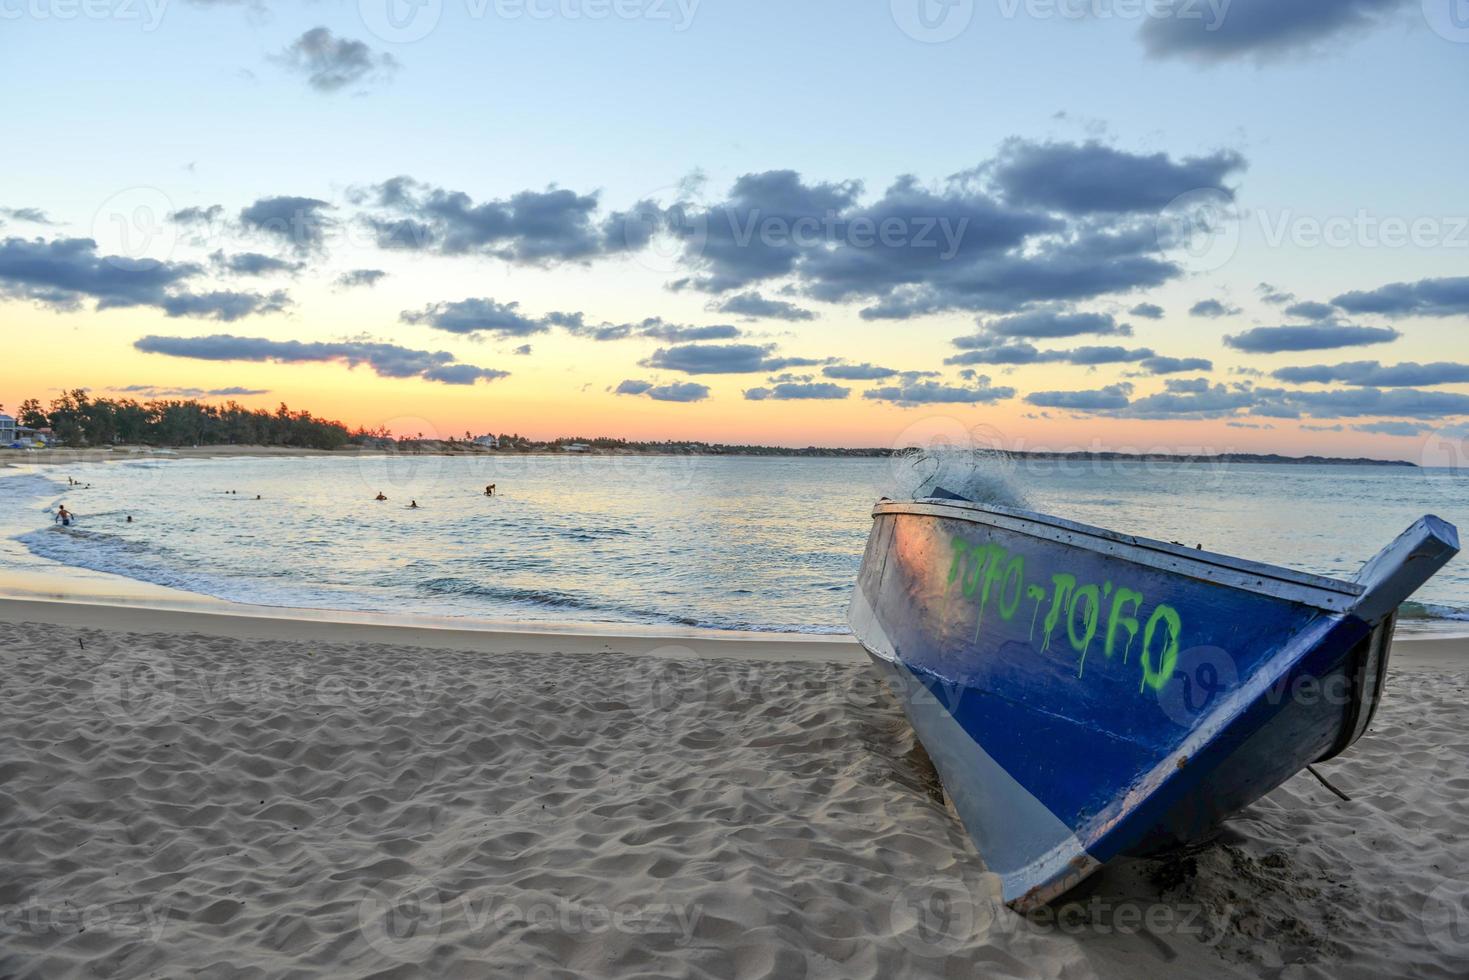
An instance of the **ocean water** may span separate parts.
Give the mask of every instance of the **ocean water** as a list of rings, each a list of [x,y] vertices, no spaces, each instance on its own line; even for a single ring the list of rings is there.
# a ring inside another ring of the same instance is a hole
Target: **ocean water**
[[[728,457],[495,456],[491,457],[364,456],[317,458],[148,459],[13,471],[0,478],[0,535],[7,539],[4,561],[22,569],[57,562],[245,603],[465,617],[505,621],[645,624],[803,632],[840,632],[876,498],[913,484],[913,460]],[[985,459],[982,484],[995,498],[1079,521],[1344,578],[1420,515],[1432,512],[1469,530],[1469,474],[1454,470],[1366,467],[1022,461]],[[1407,614],[1412,618],[1469,621],[1469,562],[1459,557],[1428,584]],[[80,517],[73,528],[55,527],[50,511],[63,502]],[[498,484],[495,498],[482,495],[487,483]]]

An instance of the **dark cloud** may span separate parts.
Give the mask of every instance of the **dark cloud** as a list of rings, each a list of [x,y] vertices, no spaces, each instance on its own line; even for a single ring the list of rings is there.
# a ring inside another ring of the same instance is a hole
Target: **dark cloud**
[[[1123,382],[1099,389],[1074,391],[1047,391],[1035,392],[1025,397],[1024,401],[1039,407],[1054,408],[1086,412],[1127,407],[1133,387],[1130,383]]]
[[[777,319],[791,321],[807,321],[815,319],[815,313],[787,301],[766,298],[755,292],[746,292],[730,297],[716,307],[719,312],[757,318]]]
[[[1039,392],[1026,397],[1031,404],[1092,414],[1141,419],[1165,419],[1172,418],[1215,419],[1251,415],[1272,418],[1298,418],[1305,416],[1325,419],[1369,417],[1432,420],[1469,415],[1469,395],[1411,389],[1382,390],[1375,387],[1316,392],[1256,387],[1248,383],[1213,384],[1201,379],[1167,379],[1163,391],[1133,400],[1131,386],[1124,384],[1088,391]]]
[[[532,352],[532,346],[529,344],[523,344],[513,349],[512,354],[519,356],[529,356]]]
[[[160,306],[170,290],[203,272],[200,265],[98,255],[94,240],[76,238],[52,240],[11,238],[0,241],[0,289],[7,297],[31,299],[59,309],[75,308],[85,299],[95,300],[96,309],[141,306]]]
[[[363,41],[335,36],[327,27],[316,27],[305,32],[273,60],[304,78],[311,87],[321,92],[333,92],[361,82],[383,80],[391,76],[400,66],[390,54],[375,52]]]
[[[247,230],[253,230],[274,238],[302,254],[322,249],[327,235],[336,223],[327,213],[334,209],[328,202],[313,198],[293,196],[273,196],[259,199],[240,211],[239,222]],[[175,212],[176,221],[182,212]]]
[[[167,387],[151,385],[130,385],[123,387],[114,387],[109,390],[123,394],[129,394],[152,398],[188,398],[257,396],[269,394],[269,389],[253,389],[241,387],[231,387],[212,389],[181,387]]]
[[[525,337],[550,330],[549,318],[530,318],[520,313],[518,302],[503,303],[489,298],[469,298],[459,301],[428,304],[422,311],[401,311],[400,321],[411,324],[423,324],[452,333],[470,335],[483,333],[506,337]]]
[[[1134,305],[1129,311],[1130,315],[1148,319],[1159,319],[1163,318],[1165,311],[1160,305],[1144,302]]]
[[[1330,323],[1298,326],[1259,327],[1224,337],[1224,343],[1231,348],[1248,353],[1268,353],[1330,349],[1390,342],[1402,336],[1395,329]]]
[[[709,386],[691,382],[677,382],[661,385],[655,385],[646,381],[629,379],[621,382],[615,389],[615,394],[645,396],[653,400],[669,402],[695,402],[707,399],[710,393]]]
[[[1415,437],[1431,431],[1431,427],[1420,423],[1397,421],[1382,421],[1378,422],[1353,425],[1353,429],[1360,432],[1402,437]]]
[[[1237,315],[1241,312],[1240,308],[1223,303],[1219,300],[1210,298],[1198,301],[1190,307],[1189,312],[1191,316],[1213,318]]]
[[[1459,383],[1469,383],[1469,364],[1438,362],[1423,364],[1408,362],[1388,366],[1376,361],[1359,361],[1328,365],[1319,365],[1280,368],[1271,375],[1278,380],[1294,384],[1311,383],[1342,383],[1355,386],[1378,387],[1412,387]]]
[[[893,377],[899,374],[898,370],[879,366],[866,362],[855,365],[828,365],[822,369],[822,374],[832,379],[857,381],[868,380],[881,380]]]
[[[43,210],[32,207],[0,207],[0,219],[4,219],[49,226],[57,224]]]
[[[1146,18],[1139,34],[1147,52],[1156,58],[1177,57],[1208,63],[1237,58],[1267,60],[1327,46],[1343,36],[1380,23],[1389,12],[1404,5],[1407,0],[1236,0],[1217,7],[1195,3],[1178,3],[1167,9],[1168,15]]]
[[[1072,214],[1158,212],[1183,193],[1208,189],[1232,198],[1234,192],[1223,183],[1227,177],[1245,168],[1245,159],[1235,151],[1220,151],[1210,155],[1174,160],[1164,153],[1134,154],[1093,141],[1083,143],[1037,143],[1013,138],[1004,145],[992,168],[993,181],[1008,203],[1040,207]]]
[[[303,262],[293,262],[254,252],[245,252],[227,256],[221,249],[211,254],[210,258],[216,269],[229,274],[248,276],[263,276],[280,273],[287,274],[297,274],[306,267]]]
[[[904,407],[912,407],[930,404],[987,404],[1012,398],[1015,394],[1015,388],[991,386],[989,377],[979,374],[971,387],[953,386],[934,381],[905,378],[902,384],[877,388],[863,392],[863,398],[891,402]]]
[[[972,337],[955,339],[954,344],[960,347],[983,346],[998,338],[1050,339],[1089,335],[1106,335],[1131,336],[1132,330],[1128,324],[1119,324],[1111,314],[1073,312],[1049,309],[1042,309],[982,322],[980,332]]]
[[[700,326],[690,326],[666,323],[661,318],[652,317],[633,327],[634,335],[674,342],[682,342],[733,339],[741,335],[741,331],[733,325],[723,324]]]
[[[448,255],[479,254],[517,263],[541,265],[569,261],[585,261],[620,249],[608,239],[608,230],[596,221],[597,194],[582,195],[566,189],[520,192],[507,199],[475,203],[468,194],[422,184],[407,177],[397,177],[371,188],[367,198],[379,211],[367,218],[382,247],[432,251]]]
[[[177,224],[185,226],[206,226],[215,224],[225,221],[225,209],[219,205],[212,205],[207,207],[195,206],[182,209],[169,214],[169,219]]]
[[[232,321],[251,314],[281,312],[290,301],[286,293],[278,291],[267,294],[226,291],[195,293],[183,288],[185,283],[203,273],[203,267],[193,263],[176,263],[98,255],[95,241],[88,239],[30,240],[11,238],[0,241],[0,294],[10,298],[29,299],[58,310],[72,310],[91,299],[96,310],[146,306],[163,310],[168,317],[190,317]]]
[[[1353,291],[1334,297],[1332,304],[1350,313],[1364,313],[1440,317],[1458,315],[1469,315],[1469,277],[1450,277],[1388,284],[1370,291]]]
[[[777,371],[790,367],[816,366],[823,362],[817,359],[773,356],[774,345],[732,344],[726,345],[708,344],[687,344],[668,348],[660,348],[642,362],[644,366],[678,371],[689,374],[751,373],[765,371]]]
[[[1274,305],[1281,305],[1289,303],[1295,299],[1295,294],[1281,290],[1269,283],[1262,282],[1257,285],[1256,289],[1262,301]]]
[[[1285,307],[1284,312],[1290,316],[1317,321],[1331,319],[1335,314],[1335,309],[1329,304],[1313,301],[1303,301],[1293,303]]]
[[[380,376],[391,378],[422,378],[447,384],[466,385],[481,380],[493,380],[507,376],[508,372],[459,364],[451,353],[416,350],[395,345],[361,340],[330,342],[279,341],[222,334],[199,337],[181,337],[145,336],[134,343],[134,347],[143,352],[210,361],[245,361],[287,363],[338,362],[353,367],[364,364]]]
[[[745,390],[743,394],[747,400],[827,400],[846,399],[850,394],[852,389],[831,383],[820,382],[808,383],[785,382],[776,384],[771,387],[758,387]]]
[[[335,281],[335,285],[339,288],[373,287],[382,279],[388,275],[387,271],[375,269],[355,269],[342,274]]]
[[[1143,359],[1139,364],[1149,373],[1155,375],[1163,375],[1187,372],[1202,371],[1213,371],[1213,363],[1209,359],[1197,357],[1187,357],[1183,358],[1164,356],[1154,356]]]
[[[164,297],[159,305],[169,317],[187,317],[213,319],[230,323],[251,315],[282,312],[290,303],[288,294],[280,289],[267,294],[233,291],[214,291],[203,293],[177,293]]]
[[[971,346],[975,337],[961,337],[954,340],[955,346],[968,347],[963,353],[947,357],[943,363],[950,365],[1017,365],[1047,363],[1067,363],[1081,365],[1140,362],[1156,356],[1151,348],[1128,348],[1117,346],[1083,346],[1071,349],[1041,350],[1028,343],[1013,341],[991,343],[977,347]]]

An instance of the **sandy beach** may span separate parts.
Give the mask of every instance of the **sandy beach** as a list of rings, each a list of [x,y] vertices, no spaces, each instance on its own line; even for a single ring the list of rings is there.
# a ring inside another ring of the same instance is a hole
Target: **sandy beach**
[[[894,977],[1463,976],[1469,957],[1466,717],[1469,647],[1463,640],[1404,641],[1375,728],[1345,757],[1321,767],[1349,803],[1303,773],[1229,823],[1220,841],[1187,857],[1113,865],[1043,915],[1024,919],[993,902],[990,881],[898,707],[850,641],[500,632],[17,600],[0,602],[0,650],[7,678],[0,715],[1,977],[491,976]]]

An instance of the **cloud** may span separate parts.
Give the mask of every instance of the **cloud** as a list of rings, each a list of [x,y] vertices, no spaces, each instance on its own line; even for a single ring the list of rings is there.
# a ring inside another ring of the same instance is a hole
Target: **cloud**
[[[519,303],[514,301],[504,303],[488,298],[468,298],[460,301],[428,304],[422,311],[402,311],[399,318],[403,323],[423,324],[452,333],[470,335],[485,333],[505,337],[523,337],[545,332],[551,328],[548,318],[531,318],[519,313]]]
[[[655,385],[646,381],[629,379],[621,382],[615,390],[614,394],[625,395],[645,396],[653,400],[685,403],[706,400],[711,392],[708,386],[692,382],[677,382],[661,385]]]
[[[682,187],[672,202],[641,200],[620,211],[601,208],[598,195],[553,187],[486,201],[402,176],[351,193],[381,245],[451,255],[474,255],[539,266],[570,262],[584,264],[641,250],[655,241],[672,246],[683,269],[668,287],[712,293],[714,308],[737,315],[803,320],[812,312],[794,300],[863,304],[859,315],[870,320],[899,319],[953,310],[1009,314],[1043,304],[1069,303],[1161,285],[1184,272],[1159,236],[1158,211],[1184,189],[1211,188],[1230,195],[1222,180],[1245,167],[1243,158],[1230,150],[1176,160],[1164,154],[1135,154],[1098,144],[1038,143],[1010,140],[996,158],[927,185],[906,174],[872,197],[858,180],[811,180],[790,169],[743,174],[713,203],[691,201],[696,188]],[[768,299],[764,286],[778,287],[788,299]]]
[[[1003,198],[1012,204],[1031,205],[1072,214],[1157,212],[1184,193],[1208,189],[1232,198],[1234,193],[1222,181],[1245,168],[1244,157],[1231,150],[1175,161],[1164,153],[1134,154],[1092,140],[1083,144],[1047,142],[1042,144],[1014,138],[1005,143],[993,167],[993,179]]]
[[[1335,309],[1329,304],[1313,301],[1303,301],[1294,303],[1285,307],[1284,311],[1287,315],[1317,321],[1331,319],[1335,314]]]
[[[1403,0],[1234,0],[1217,8],[1199,4],[1179,3],[1168,9],[1168,15],[1146,18],[1139,35],[1148,54],[1158,58],[1177,57],[1211,64],[1241,57],[1264,61],[1326,47],[1331,42],[1381,23],[1388,13],[1404,5]]]
[[[1237,315],[1242,311],[1237,307],[1227,305],[1219,300],[1210,298],[1198,301],[1190,307],[1189,312],[1191,316],[1214,318]]]
[[[459,364],[451,353],[416,350],[395,345],[359,340],[323,342],[281,341],[221,334],[201,337],[169,337],[150,335],[136,341],[133,346],[140,351],[176,357],[213,361],[247,361],[291,364],[321,362],[342,362],[352,368],[365,363],[379,376],[390,378],[420,378],[456,385],[472,384],[480,380],[493,380],[507,376],[508,372]]]
[[[335,285],[342,289],[365,287],[371,288],[388,275],[387,271],[376,269],[355,269],[344,273],[335,279]]]
[[[1441,317],[1457,315],[1469,315],[1469,277],[1450,277],[1388,284],[1371,291],[1353,291],[1334,297],[1332,304],[1350,313],[1363,313]]]
[[[1040,407],[1064,409],[1074,411],[1092,411],[1123,408],[1128,405],[1133,385],[1123,382],[1092,390],[1068,391],[1042,391],[1029,394],[1023,399],[1030,404]]]
[[[554,187],[542,192],[525,190],[506,199],[475,203],[467,193],[435,187],[400,176],[370,188],[365,197],[379,211],[366,217],[381,247],[429,251],[449,255],[484,255],[519,264],[544,265],[560,262],[583,261],[624,249],[610,237],[617,215],[599,223],[596,219],[598,200],[596,193],[584,195]]]
[[[860,182],[811,183],[789,170],[741,176],[725,201],[708,207],[678,209],[667,231],[686,240],[685,261],[695,273],[683,284],[715,294],[744,289],[761,282],[785,279],[794,292],[825,302],[867,301],[861,315],[867,319],[899,319],[952,309],[1010,312],[1035,302],[1086,299],[1106,293],[1158,285],[1182,271],[1160,253],[1154,220],[1116,217],[1072,219],[1039,207],[1005,201],[993,182],[993,167],[984,164],[927,188],[911,176],[901,177],[870,203],[862,203]]]
[[[667,323],[656,317],[646,319],[631,328],[634,335],[674,342],[731,339],[741,336],[741,331],[733,325],[723,324],[700,326],[689,326]]]
[[[1408,387],[1429,386],[1454,383],[1469,383],[1469,364],[1438,362],[1423,364],[1408,362],[1386,366],[1377,361],[1358,361],[1329,365],[1318,365],[1280,368],[1271,375],[1279,380],[1294,384],[1313,383],[1343,383],[1355,386],[1388,387]]]
[[[1432,427],[1418,423],[1398,421],[1381,421],[1372,423],[1359,424],[1351,426],[1355,431],[1401,437],[1415,437],[1430,431]]]
[[[945,358],[945,365],[973,365],[977,364],[1014,365],[1049,363],[1066,363],[1091,366],[1103,364],[1139,362],[1156,356],[1151,348],[1128,348],[1117,346],[1083,346],[1071,349],[1040,350],[1028,343],[1013,341],[990,343],[980,347],[971,347],[974,337],[961,337],[954,340],[955,345],[969,348],[962,353]]]
[[[0,207],[0,219],[7,219],[17,221],[49,226],[57,224],[48,215],[45,211],[32,207]]]
[[[901,385],[874,388],[863,393],[863,398],[891,402],[904,407],[912,407],[930,404],[988,404],[1014,397],[1015,388],[991,386],[988,376],[980,375],[975,379],[972,387],[951,386],[940,382],[905,379]]]
[[[268,394],[270,389],[253,389],[241,387],[231,387],[212,389],[206,389],[187,387],[166,387],[151,385],[131,385],[123,387],[113,387],[108,389],[117,393],[138,395],[151,398],[190,398],[258,396]]]
[[[1282,305],[1290,302],[1296,298],[1293,293],[1281,290],[1269,283],[1262,282],[1257,285],[1256,289],[1262,301],[1274,305]]]
[[[401,66],[390,54],[375,52],[362,41],[336,36],[326,27],[317,27],[306,31],[273,60],[306,79],[307,83],[317,91],[327,93],[361,82],[386,80]]]
[[[1164,356],[1154,356],[1143,359],[1140,363],[1144,370],[1153,375],[1162,375],[1186,372],[1203,371],[1213,371],[1213,363],[1209,359],[1197,357],[1187,357],[1183,358]]]
[[[960,338],[953,341],[957,347],[978,346],[995,338],[1016,338],[1037,339],[1060,338],[1084,335],[1108,335],[1131,336],[1132,330],[1128,324],[1119,324],[1111,314],[1074,312],[1051,309],[1042,309],[982,322],[980,333],[971,338]]]
[[[1269,353],[1329,349],[1390,342],[1402,336],[1396,329],[1330,323],[1299,326],[1258,327],[1223,338],[1226,345],[1239,351],[1251,353]]]
[[[822,369],[822,374],[832,379],[857,381],[868,380],[880,380],[890,378],[900,374],[897,370],[864,362],[856,365],[828,365]]]
[[[660,348],[642,362],[643,366],[684,372],[690,374],[752,373],[762,371],[777,371],[790,367],[816,366],[823,363],[817,359],[773,356],[774,345],[731,344],[727,345],[707,344],[688,344],[667,348]]]
[[[529,356],[532,352],[532,345],[528,344],[523,344],[513,349],[512,354],[519,356]]]
[[[1038,406],[1116,417],[1147,419],[1189,418],[1194,419],[1227,418],[1251,415],[1273,418],[1298,418],[1304,415],[1325,419],[1372,417],[1431,420],[1469,415],[1469,395],[1411,389],[1382,390],[1374,387],[1318,392],[1256,387],[1249,383],[1211,384],[1204,378],[1167,380],[1163,391],[1133,400],[1131,386],[1124,383],[1090,391],[1036,392],[1025,399]]]
[[[1131,307],[1129,311],[1130,315],[1142,318],[1151,319],[1162,319],[1165,313],[1164,309],[1160,305],[1144,302]]]
[[[766,298],[753,291],[734,295],[715,308],[720,312],[756,318],[778,319],[790,321],[807,321],[815,319],[815,313],[787,301]]]
[[[213,291],[205,293],[178,293],[164,297],[159,305],[169,317],[184,317],[205,318],[231,322],[251,315],[281,312],[290,304],[288,294],[280,289],[267,294],[232,291]]]
[[[282,290],[267,294],[225,291],[196,294],[182,287],[203,272],[202,265],[98,255],[96,243],[90,239],[29,240],[10,238],[0,241],[0,296],[32,300],[58,311],[73,310],[90,298],[96,310],[147,306],[161,309],[168,317],[192,317],[231,321],[250,314],[280,312],[290,301]]]
[[[250,276],[264,276],[278,273],[295,274],[306,268],[303,262],[293,262],[254,252],[246,252],[228,256],[221,249],[211,254],[210,260],[218,270],[235,275]]]
[[[850,395],[851,389],[836,384],[823,382],[805,383],[786,382],[776,384],[771,387],[758,387],[745,390],[743,394],[747,400],[827,400],[845,399]]]
[[[323,248],[326,234],[337,225],[327,212],[333,209],[331,204],[319,199],[295,196],[273,196],[259,199],[240,211],[238,220],[245,229],[260,232],[277,239],[302,255]],[[174,212],[176,222],[183,212]]]

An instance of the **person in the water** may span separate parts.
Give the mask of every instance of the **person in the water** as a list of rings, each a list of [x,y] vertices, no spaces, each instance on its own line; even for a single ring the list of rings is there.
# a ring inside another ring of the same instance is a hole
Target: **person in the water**
[[[64,504],[58,506],[58,510],[55,518],[56,522],[68,527],[73,521],[75,515],[66,509]]]
[[[496,488],[496,484],[491,484],[486,486],[485,492],[485,496],[489,497],[495,495]]]
[[[388,499],[381,491],[376,495],[375,500],[379,502],[387,501]]]
[[[416,500],[412,500],[409,506],[409,509],[418,509],[419,505],[417,505]]]

